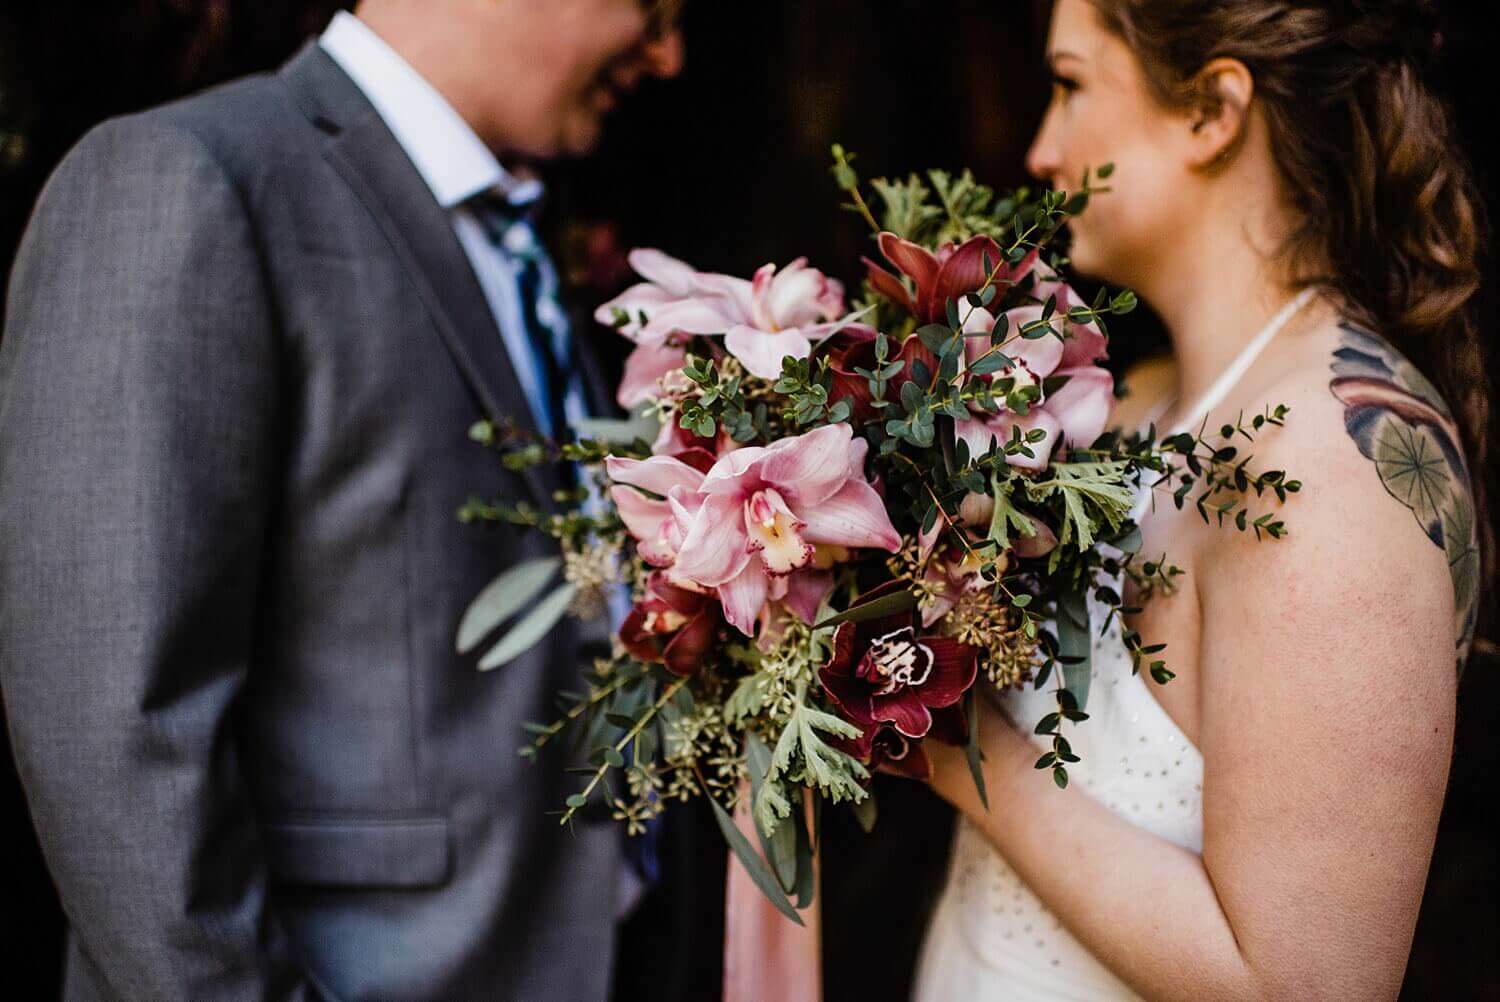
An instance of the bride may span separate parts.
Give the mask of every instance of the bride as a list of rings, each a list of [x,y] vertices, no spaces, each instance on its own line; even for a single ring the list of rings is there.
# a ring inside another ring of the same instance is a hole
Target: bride
[[[1179,512],[1167,497],[1141,499],[1145,548],[1186,571],[1125,623],[1164,651],[1175,679],[1162,686],[1131,673],[1117,622],[1106,631],[1097,608],[1088,722],[1065,733],[1082,759],[1064,791],[1032,766],[1044,749],[1028,728],[1055,704],[1049,692],[1012,693],[980,723],[990,810],[980,806],[961,749],[933,746],[933,787],[963,813],[949,879],[928,936],[916,993],[921,1000],[1314,998],[1391,999],[1400,989],[1444,794],[1454,726],[1456,680],[1473,632],[1481,580],[1475,497],[1486,416],[1478,343],[1464,311],[1476,285],[1477,210],[1465,170],[1446,138],[1444,111],[1421,83],[1417,4],[1259,0],[1209,4],[1169,0],[1058,0],[1050,29],[1054,99],[1028,161],[1033,173],[1058,188],[1078,188],[1085,167],[1114,162],[1111,187],[1073,227],[1077,270],[1139,291],[1165,318],[1176,365],[1134,418],[1162,429],[1212,429],[1285,403],[1287,424],[1258,436],[1254,468],[1287,470],[1306,485],[1280,512],[1291,534],[1275,542],[1204,525],[1191,503]]]

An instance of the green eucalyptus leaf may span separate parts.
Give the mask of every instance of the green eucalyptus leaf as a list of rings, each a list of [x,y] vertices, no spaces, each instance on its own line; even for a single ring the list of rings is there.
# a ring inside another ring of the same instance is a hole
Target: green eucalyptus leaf
[[[708,795],[707,799],[713,811],[716,822],[729,847],[756,885],[778,911],[800,926],[805,924],[782,888],[778,878],[754,848],[726,810],[714,797]]]
[[[1090,618],[1086,598],[1082,592],[1066,592],[1058,597],[1057,629],[1059,656],[1065,686],[1080,709],[1086,705],[1092,676]]]
[[[480,670],[488,671],[506,664],[527,651],[542,639],[565,615],[577,591],[577,584],[566,582],[535,606],[511,628],[495,646],[491,648],[478,665]]]
[[[969,373],[973,376],[988,375],[1009,367],[1013,364],[1012,360],[1002,352],[992,349],[969,366]]]
[[[793,813],[793,823],[794,835],[795,849],[793,886],[787,890],[796,895],[796,905],[799,909],[808,907],[814,899],[816,888],[816,875],[812,836],[808,829],[805,811],[799,810]]]
[[[979,694],[971,692],[968,699],[967,715],[968,719],[968,738],[965,749],[966,759],[981,802],[987,811],[989,807],[983,769],[983,758],[980,746],[978,707]]]
[[[552,579],[563,562],[559,556],[537,558],[515,565],[499,575],[473,600],[461,619],[456,640],[457,653],[464,654],[470,652],[493,630],[535,599]]]
[[[660,431],[660,422],[654,417],[648,413],[625,420],[598,418],[585,418],[571,421],[570,426],[579,437],[593,439],[604,442],[632,443],[637,439],[653,440]]]

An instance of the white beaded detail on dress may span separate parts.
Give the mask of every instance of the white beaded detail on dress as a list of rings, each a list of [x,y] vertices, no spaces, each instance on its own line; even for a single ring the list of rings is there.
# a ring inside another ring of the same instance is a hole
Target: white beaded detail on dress
[[[1138,999],[1136,993],[1095,958],[1046,907],[976,827],[961,818],[957,829],[947,881],[924,942],[915,989],[917,1002],[1085,1002]],[[1070,781],[1123,819],[1178,846],[1201,853],[1203,834],[1202,802],[1204,767],[1202,755],[1155,699],[1144,676],[1134,674],[1117,615],[1092,639],[1088,720],[1064,730],[1081,762],[1069,766]],[[1171,435],[1193,428],[1220,405],[1272,339],[1315,295],[1308,289],[1285,306],[1248,344]],[[1056,707],[1050,689],[1005,692],[1001,700],[1016,725],[1028,728]],[[1097,630],[1109,618],[1109,608],[1090,597],[1090,620]],[[1133,516],[1138,522],[1150,503],[1149,491],[1142,491]],[[1050,749],[1050,739],[1031,736],[1039,754]],[[1050,772],[1038,771],[1036,781],[1051,786]]]

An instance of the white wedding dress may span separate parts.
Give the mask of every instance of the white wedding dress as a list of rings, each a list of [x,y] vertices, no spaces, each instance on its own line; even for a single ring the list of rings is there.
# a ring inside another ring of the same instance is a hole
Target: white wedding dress
[[[1061,1002],[1135,999],[1139,996],[1107,969],[1063,926],[974,825],[960,819],[954,842],[948,878],[926,937],[914,992],[918,1002]],[[1146,675],[1133,675],[1117,616],[1106,632],[1094,634],[1091,656],[1092,678],[1085,708],[1090,718],[1064,731],[1082,761],[1069,767],[1070,783],[1139,827],[1183,848],[1202,852],[1203,758],[1151,693]],[[1257,335],[1174,432],[1193,429],[1226,397],[1273,337],[1311,297],[1311,289],[1294,299]],[[1045,690],[1008,691],[1001,699],[1015,724],[1028,728],[1056,707],[1050,683]],[[1103,624],[1108,609],[1090,599],[1091,623]],[[1050,739],[1033,736],[1039,752],[1050,749]],[[1137,521],[1150,502],[1144,496],[1137,503]],[[1050,772],[1037,772],[1036,781],[1051,785]]]

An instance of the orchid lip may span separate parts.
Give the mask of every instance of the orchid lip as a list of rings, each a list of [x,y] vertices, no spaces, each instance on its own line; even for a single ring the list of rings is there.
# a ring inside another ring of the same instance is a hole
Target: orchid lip
[[[922,685],[930,677],[935,661],[932,649],[916,639],[914,632],[910,627],[904,627],[873,640],[858,667],[857,674],[871,682],[882,682],[882,687],[874,694],[880,696],[891,695],[905,688]]]
[[[799,530],[803,524],[794,514],[778,491],[771,488],[764,488],[753,493],[744,505],[744,516],[749,550],[759,555],[766,573],[779,578],[805,566],[813,559],[815,548],[802,538]]]

